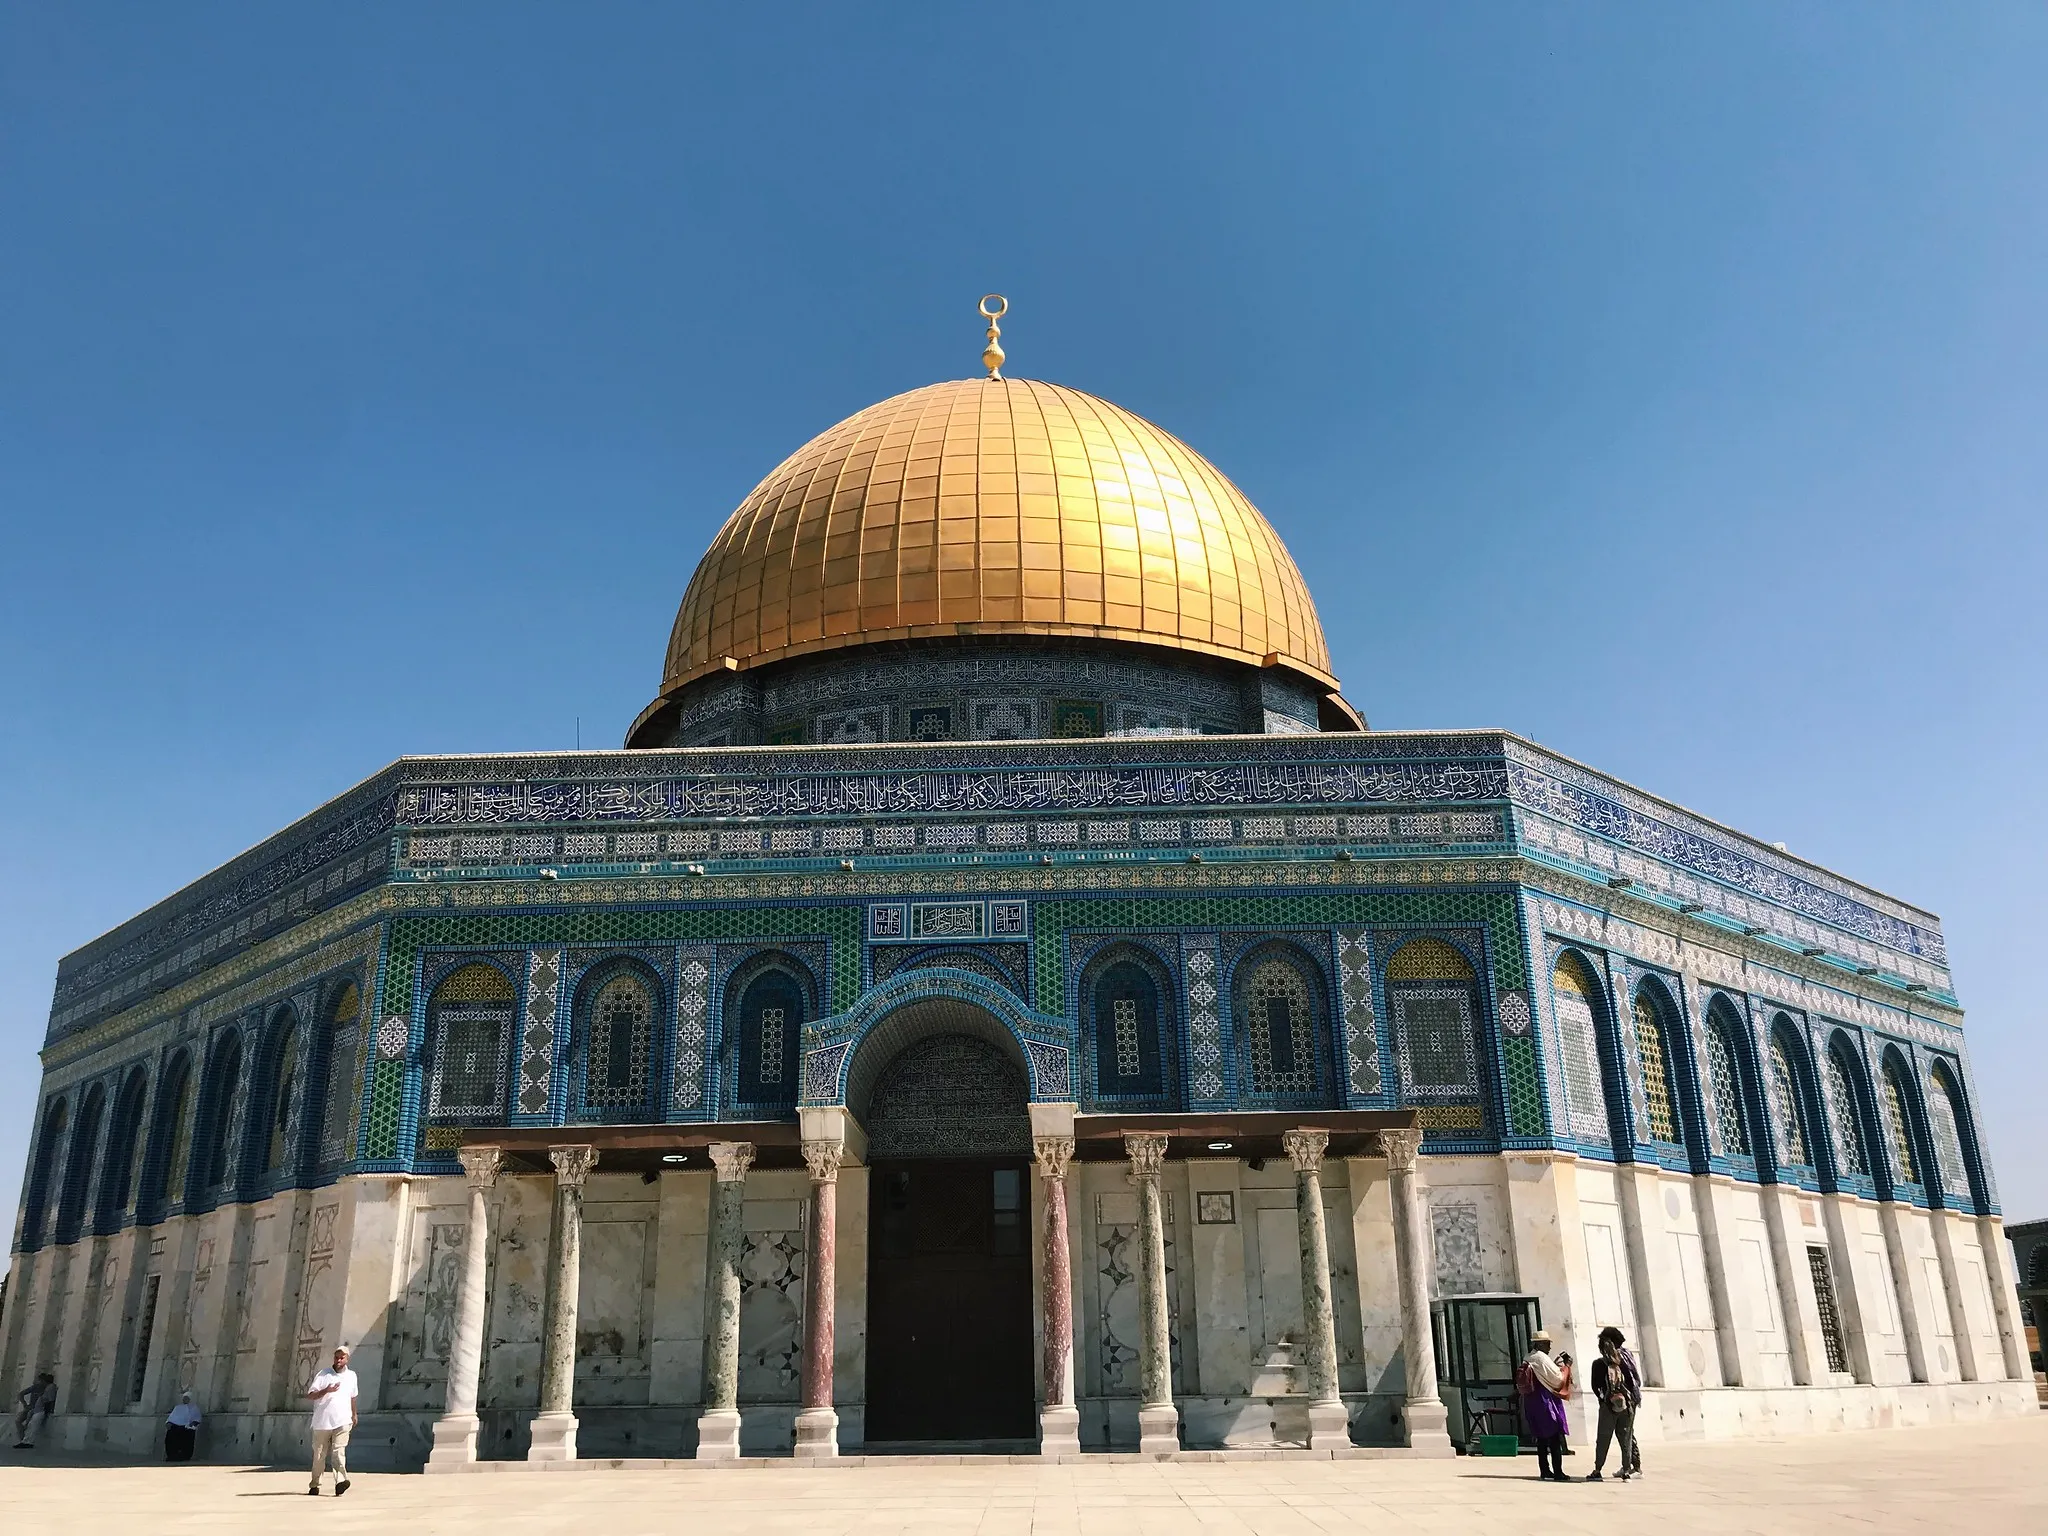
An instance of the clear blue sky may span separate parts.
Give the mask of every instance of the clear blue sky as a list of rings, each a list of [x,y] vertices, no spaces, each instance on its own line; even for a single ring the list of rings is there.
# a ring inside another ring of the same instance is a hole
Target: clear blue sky
[[[558,747],[615,743],[655,686],[672,611],[709,536],[759,476],[809,435],[877,397],[976,369],[978,295],[1006,291],[1012,371],[1097,391],[1169,427],[1213,458],[1271,516],[1311,579],[1348,693],[1383,727],[1506,726],[1943,915],[2011,1215],[2048,1215],[2042,1035],[2044,504],[2048,473],[2048,13],[2038,6],[1306,6],[40,5],[5,0],[0,29],[0,1185],[19,1177],[56,959],[404,753]]]

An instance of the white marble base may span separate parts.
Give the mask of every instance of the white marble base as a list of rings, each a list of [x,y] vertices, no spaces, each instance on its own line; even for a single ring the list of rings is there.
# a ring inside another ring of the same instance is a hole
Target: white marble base
[[[446,1415],[432,1424],[433,1443],[426,1466],[427,1471],[444,1471],[476,1461],[480,1419],[475,1415]]]
[[[531,1461],[573,1461],[577,1459],[577,1418],[573,1412],[541,1412],[531,1421],[531,1439],[527,1459]]]
[[[1403,1404],[1401,1411],[1407,1447],[1419,1455],[1450,1457],[1457,1453],[1448,1433],[1448,1409],[1442,1402],[1437,1400],[1410,1401]]]
[[[1144,1455],[1175,1452],[1180,1449],[1179,1432],[1179,1415],[1177,1409],[1169,1405],[1161,1407],[1141,1407],[1139,1411],[1139,1453]]]
[[[736,1411],[711,1411],[700,1415],[697,1421],[698,1434],[697,1459],[711,1461],[736,1460],[740,1455],[741,1415]]]
[[[1340,1400],[1326,1403],[1310,1403],[1307,1408],[1309,1447],[1317,1449],[1351,1445],[1349,1411]]]
[[[1046,1456],[1081,1455],[1079,1408],[1071,1404],[1040,1408],[1040,1454]]]
[[[794,1455],[800,1459],[828,1459],[839,1456],[838,1435],[839,1421],[837,1413],[831,1408],[803,1410],[796,1415],[794,1422]]]

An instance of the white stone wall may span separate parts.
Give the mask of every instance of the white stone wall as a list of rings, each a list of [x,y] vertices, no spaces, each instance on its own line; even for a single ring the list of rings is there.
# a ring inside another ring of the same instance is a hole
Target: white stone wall
[[[2011,1380],[1978,1222],[1948,1213],[1534,1153],[1421,1159],[1435,1294],[1515,1289],[1536,1294],[1558,1344],[1590,1362],[1599,1326],[1617,1321],[1639,1347],[1652,1387],[1642,1421],[1646,1440],[1918,1423],[2028,1410],[2032,1383]],[[355,1455],[364,1466],[420,1464],[443,1397],[455,1285],[468,1227],[462,1179],[368,1176],[16,1257],[1,1348],[11,1381],[45,1365],[59,1373],[57,1444],[147,1453],[180,1389],[192,1389],[209,1416],[201,1453],[217,1459],[296,1460],[304,1439],[303,1384],[339,1341],[353,1345],[366,1414]],[[1163,1178],[1176,1395],[1190,1446],[1299,1442],[1307,1428],[1296,1335],[1303,1310],[1292,1167],[1220,1157],[1168,1164]],[[683,1169],[651,1178],[598,1171],[586,1189],[576,1390],[585,1454],[687,1455],[702,1389],[710,1173]],[[1322,1169],[1342,1388],[1360,1441],[1396,1443],[1405,1388],[1386,1164],[1338,1158]],[[1123,1162],[1075,1163],[1069,1192],[1078,1394],[1087,1449],[1136,1443],[1137,1309],[1134,1197]],[[787,1450],[797,1394],[807,1182],[800,1170],[754,1171],[747,1180],[740,1386],[748,1451]],[[489,1291],[480,1398],[485,1456],[520,1456],[537,1399],[553,1183],[545,1175],[503,1175],[491,1194]],[[865,1384],[868,1174],[849,1166],[839,1182],[836,1391],[845,1448],[860,1445]],[[1829,1371],[1808,1248],[1829,1256],[1849,1370]]]

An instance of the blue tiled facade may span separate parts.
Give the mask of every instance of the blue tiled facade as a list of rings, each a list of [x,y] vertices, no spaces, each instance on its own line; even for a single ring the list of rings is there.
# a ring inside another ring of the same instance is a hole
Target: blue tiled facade
[[[462,1125],[714,1120],[758,1112],[768,1082],[795,1104],[834,1102],[862,1033],[906,998],[941,995],[982,1007],[1017,1036],[1037,1097],[1101,1108],[1415,1107],[1435,1152],[1539,1148],[1987,1213],[1997,1209],[1939,925],[1929,914],[1829,874],[1505,734],[1374,733],[725,748],[403,760],[227,867],[64,960],[57,981],[18,1249],[369,1171],[448,1171]],[[783,1045],[750,1046],[744,1095],[738,1014],[750,979],[787,976]],[[612,976],[638,978],[615,1000],[603,1071],[631,1075],[632,1108],[592,1101],[593,995]],[[1448,945],[1470,978],[1389,988],[1392,957],[1419,936]],[[1147,988],[1121,1041],[1090,989],[1119,956]],[[1637,999],[1651,1000],[1671,1135],[1652,1136]],[[1586,1019],[1556,1004],[1560,964],[1591,980]],[[1903,1090],[1904,1130],[1895,1135],[1878,1098],[1887,1061]],[[1407,1056],[1408,1015],[1433,1020],[1426,1069]],[[1774,1076],[1773,1039],[1787,1049],[1796,1112]],[[1728,1058],[1718,1099],[1707,1045],[1711,1023]],[[1805,1159],[1786,1149],[1789,1112],[1804,1117]]]

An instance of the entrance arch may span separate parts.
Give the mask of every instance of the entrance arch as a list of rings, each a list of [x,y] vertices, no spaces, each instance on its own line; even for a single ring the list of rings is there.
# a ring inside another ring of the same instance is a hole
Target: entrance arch
[[[1033,1362],[1029,1078],[1023,1052],[1008,1028],[973,1002],[933,996],[904,1005],[865,1033],[848,1073],[847,1106],[867,1131],[870,1174],[866,1437],[869,1443],[1029,1441],[1037,1429]]]

